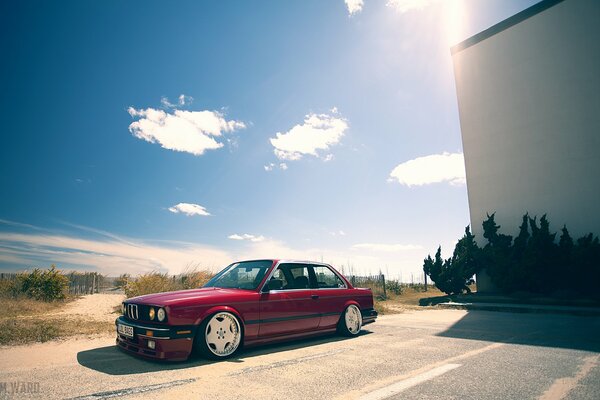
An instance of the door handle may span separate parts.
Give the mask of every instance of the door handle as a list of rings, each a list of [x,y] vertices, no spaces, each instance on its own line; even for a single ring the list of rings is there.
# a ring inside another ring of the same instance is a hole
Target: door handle
[[[311,297],[313,300],[317,300],[319,297],[318,295],[314,294],[312,294]]]

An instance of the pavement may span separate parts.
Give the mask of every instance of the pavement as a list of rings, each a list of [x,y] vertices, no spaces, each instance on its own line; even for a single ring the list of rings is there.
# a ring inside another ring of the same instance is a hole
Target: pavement
[[[600,399],[600,317],[541,313],[510,313],[475,310],[429,309],[379,317],[376,323],[368,325],[360,336],[350,339],[330,336],[244,350],[231,360],[216,362],[199,359],[178,363],[153,362],[135,358],[116,349],[113,336],[71,339],[58,342],[0,348],[0,399],[59,399],[66,398],[89,399],[232,399],[369,399]],[[22,388],[21,392],[13,393],[14,388]]]
[[[488,302],[465,302],[451,301],[437,304],[438,308],[453,309],[476,310],[527,313],[538,313],[561,314],[584,316],[600,316],[600,307],[594,307],[573,306],[557,305],[531,304],[500,303]]]

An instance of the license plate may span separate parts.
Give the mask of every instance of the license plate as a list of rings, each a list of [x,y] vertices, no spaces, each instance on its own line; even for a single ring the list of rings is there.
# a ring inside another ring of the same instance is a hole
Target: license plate
[[[133,327],[125,325],[119,324],[118,323],[117,328],[118,333],[128,337],[133,338],[134,336],[134,331]]]

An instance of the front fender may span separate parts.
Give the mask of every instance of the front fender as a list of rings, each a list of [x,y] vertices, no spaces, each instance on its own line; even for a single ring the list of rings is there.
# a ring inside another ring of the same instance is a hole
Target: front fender
[[[235,315],[238,319],[243,328],[244,321],[241,315],[235,308],[228,306],[214,306],[207,309],[202,312],[199,317],[195,322],[195,325],[199,325],[204,319],[218,312],[229,312]]]

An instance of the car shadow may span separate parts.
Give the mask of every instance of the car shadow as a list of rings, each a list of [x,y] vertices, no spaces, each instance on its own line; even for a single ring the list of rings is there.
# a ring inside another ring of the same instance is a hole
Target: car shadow
[[[84,367],[110,375],[127,375],[161,371],[184,369],[221,362],[243,363],[245,358],[270,354],[329,343],[344,341],[352,338],[343,337],[331,334],[316,337],[246,348],[242,348],[236,356],[225,360],[213,361],[194,356],[185,361],[173,362],[140,358],[120,350],[116,345],[103,347],[82,351],[77,354],[77,362]],[[373,332],[363,330],[358,336],[368,335]]]
[[[436,336],[485,341],[570,349],[600,352],[600,317],[552,314],[518,313],[472,310],[461,319],[445,331],[441,332]]]

